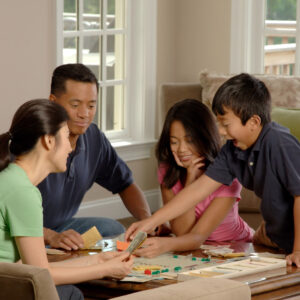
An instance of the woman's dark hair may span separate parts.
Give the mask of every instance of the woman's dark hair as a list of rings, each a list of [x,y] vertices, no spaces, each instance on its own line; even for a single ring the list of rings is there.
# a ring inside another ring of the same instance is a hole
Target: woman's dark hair
[[[163,127],[159,140],[156,147],[156,156],[159,164],[163,163],[167,165],[168,169],[164,178],[164,185],[168,188],[172,188],[179,179],[183,182],[186,175],[186,169],[178,166],[175,160],[170,147],[170,132],[171,124],[175,121],[181,122],[187,134],[190,135],[199,155],[204,156],[206,160],[206,167],[213,161],[220,149],[221,142],[217,126],[213,115],[207,106],[199,101],[192,99],[186,99],[177,103],[169,109]]]
[[[19,156],[30,152],[34,147],[40,137],[47,134],[55,136],[64,122],[68,121],[68,115],[64,108],[58,104],[47,99],[35,99],[24,103],[16,112],[13,118],[11,126],[8,132],[0,135],[0,172],[7,167],[11,158],[11,154],[14,156]]]

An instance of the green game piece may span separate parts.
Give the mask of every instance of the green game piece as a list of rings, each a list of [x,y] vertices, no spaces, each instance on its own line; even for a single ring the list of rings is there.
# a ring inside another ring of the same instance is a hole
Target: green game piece
[[[178,255],[173,255],[173,258],[178,258]]]
[[[182,268],[179,266],[178,266],[174,268],[174,271],[177,272],[181,270]]]
[[[206,258],[201,258],[201,261],[206,261]]]
[[[152,275],[154,275],[160,274],[160,271],[158,270],[154,271],[153,270]]]
[[[161,271],[162,273],[169,272],[169,269],[167,268],[165,269],[164,269]]]
[[[195,261],[198,259],[196,257],[192,257],[192,260]]]

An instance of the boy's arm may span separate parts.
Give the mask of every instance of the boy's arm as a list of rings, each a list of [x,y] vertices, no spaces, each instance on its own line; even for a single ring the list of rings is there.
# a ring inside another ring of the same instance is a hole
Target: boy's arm
[[[155,229],[155,227],[159,225],[180,215],[198,203],[202,201],[209,195],[222,185],[222,184],[218,182],[203,174],[194,182],[190,185],[185,188],[176,195],[172,201],[168,203],[160,209],[149,218],[145,220],[138,222],[132,224],[127,231],[125,235],[125,239],[129,240],[135,236],[138,231],[144,231],[149,233]]]
[[[287,262],[290,266],[294,263],[299,269],[300,267],[300,196],[295,196],[294,199],[294,240],[293,253],[287,256]]]

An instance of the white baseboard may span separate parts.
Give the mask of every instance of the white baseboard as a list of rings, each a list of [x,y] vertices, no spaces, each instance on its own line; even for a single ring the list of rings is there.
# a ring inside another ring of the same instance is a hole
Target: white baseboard
[[[126,208],[118,195],[114,195],[114,196],[102,199],[85,202],[82,203],[75,217],[89,217],[93,216],[106,217],[114,219],[118,219],[130,217],[131,215]],[[161,207],[161,195],[159,189],[150,190],[143,192],[147,200],[149,205],[152,212],[155,211]]]

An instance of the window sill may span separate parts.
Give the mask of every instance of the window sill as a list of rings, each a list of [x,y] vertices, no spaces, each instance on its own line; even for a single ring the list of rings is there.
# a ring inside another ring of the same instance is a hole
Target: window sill
[[[131,161],[150,158],[151,156],[151,152],[157,141],[155,140],[133,141],[129,141],[123,140],[125,141],[112,141],[111,143],[114,148],[119,156],[126,162]]]

